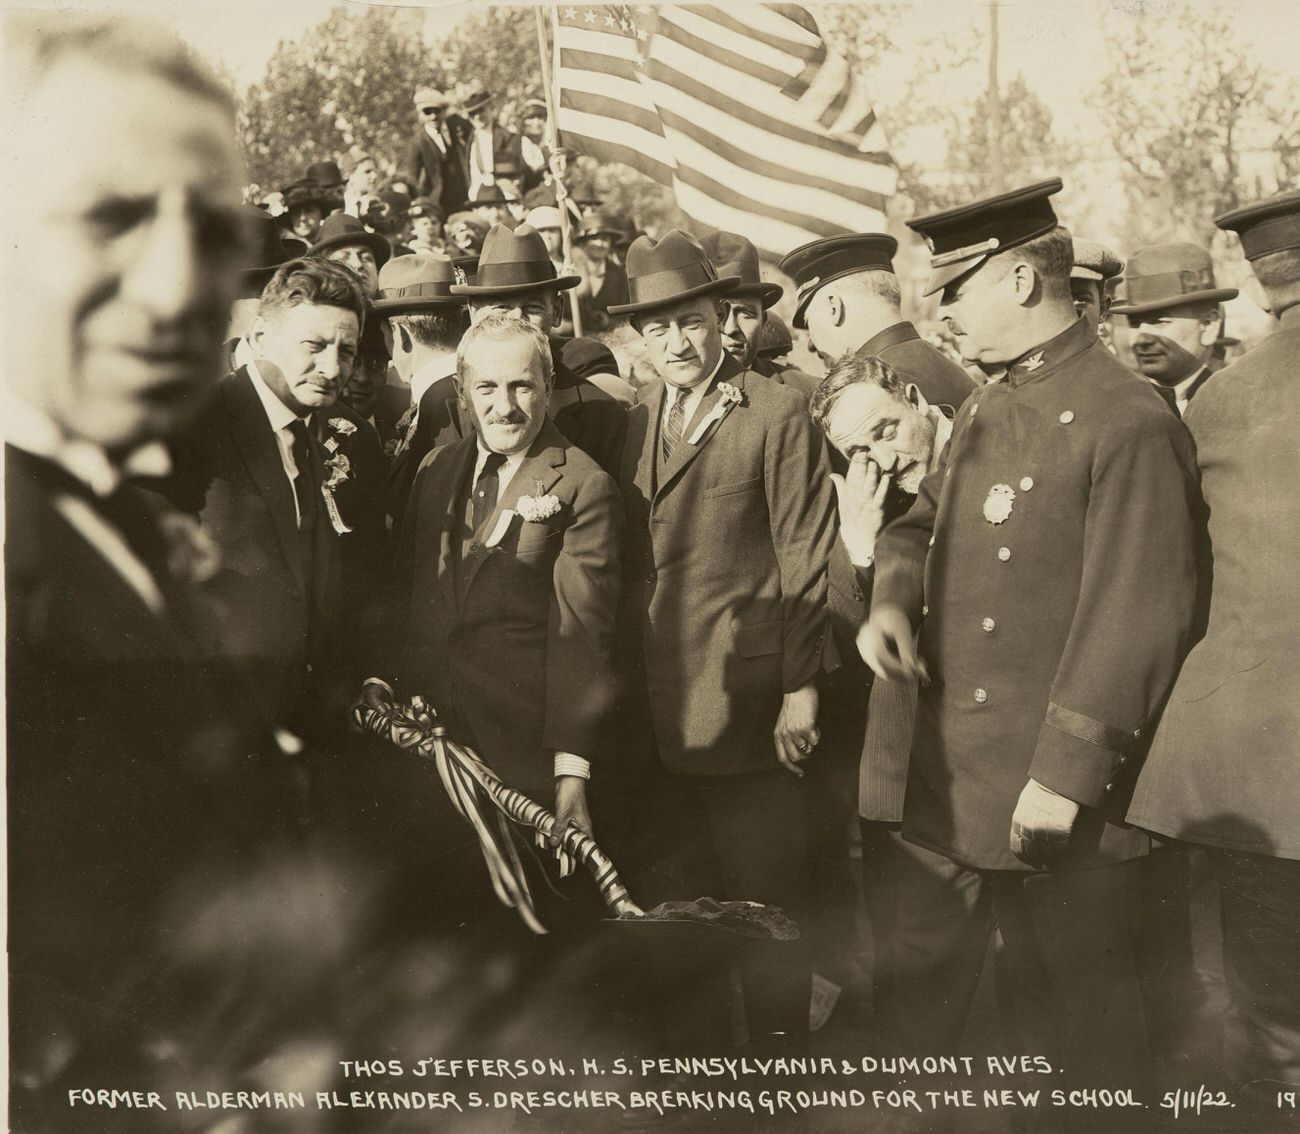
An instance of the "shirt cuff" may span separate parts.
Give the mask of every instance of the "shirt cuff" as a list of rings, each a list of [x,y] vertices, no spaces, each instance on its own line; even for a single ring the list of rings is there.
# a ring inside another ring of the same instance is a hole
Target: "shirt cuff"
[[[590,765],[588,760],[579,756],[566,752],[556,751],[554,757],[554,777],[573,776],[585,779],[590,779]]]

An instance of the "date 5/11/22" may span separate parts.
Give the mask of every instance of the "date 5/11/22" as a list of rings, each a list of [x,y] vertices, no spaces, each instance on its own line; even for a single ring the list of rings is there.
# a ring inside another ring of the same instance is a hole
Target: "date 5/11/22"
[[[1204,1108],[1232,1108],[1236,1105],[1223,1090],[1212,1090],[1204,1086],[1165,1091],[1160,1104],[1162,1108],[1171,1111],[1174,1118],[1185,1113],[1199,1115]]]

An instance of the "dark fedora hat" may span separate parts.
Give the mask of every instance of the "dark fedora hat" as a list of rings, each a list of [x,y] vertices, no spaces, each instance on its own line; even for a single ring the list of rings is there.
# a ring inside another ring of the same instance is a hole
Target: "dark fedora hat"
[[[315,243],[310,250],[313,255],[322,255],[333,249],[355,245],[361,245],[371,248],[377,267],[382,267],[391,257],[391,248],[386,238],[379,234],[367,231],[359,220],[349,214],[339,213],[327,217],[322,224]]]
[[[337,162],[330,160],[310,164],[307,168],[305,175],[305,179],[324,189],[341,188],[346,184]]]
[[[691,297],[729,292],[741,281],[738,275],[719,277],[704,249],[694,238],[681,230],[672,229],[658,242],[648,236],[641,236],[629,247],[626,264],[630,303],[608,307],[611,315],[632,314],[672,304]]]
[[[734,297],[754,297],[759,299],[764,309],[776,303],[783,295],[783,289],[778,283],[762,281],[758,253],[754,244],[743,236],[719,230],[701,239],[701,244],[719,276],[737,275],[741,282],[727,294]]]
[[[286,209],[290,209],[315,205],[325,211],[331,204],[324,188],[311,178],[304,177],[295,181],[284,187],[281,191]]]
[[[456,278],[455,267],[450,259],[438,255],[422,253],[393,257],[379,273],[379,294],[372,304],[374,311],[385,315],[409,311],[436,310],[462,305],[464,301],[450,292]]]
[[[453,285],[452,294],[468,297],[508,296],[525,294],[541,290],[573,288],[581,279],[575,275],[558,277],[542,236],[532,226],[521,224],[512,230],[504,224],[496,224],[489,232],[480,253],[475,283]]]
[[[1181,242],[1147,246],[1136,251],[1129,259],[1124,276],[1124,303],[1110,308],[1113,314],[1141,314],[1183,304],[1219,302],[1237,297],[1237,288],[1216,288],[1211,259],[1208,251],[1192,243]]]
[[[510,203],[510,199],[505,196],[499,185],[495,183],[488,185],[482,185],[475,192],[472,198],[465,202],[462,209],[471,211],[483,205],[494,205],[505,206]]]
[[[490,91],[485,90],[481,90],[465,98],[462,108],[466,114],[473,113],[478,110],[489,104],[493,101],[493,97]]]
[[[250,252],[249,266],[242,271],[241,283],[245,288],[265,286],[279,266],[299,256],[296,247],[288,245],[278,222],[264,210],[256,206],[248,205],[240,208],[241,222],[244,226]]]
[[[584,241],[595,237],[604,236],[615,239],[623,235],[624,230],[618,225],[613,217],[603,211],[596,211],[584,217],[574,237],[576,241]]]

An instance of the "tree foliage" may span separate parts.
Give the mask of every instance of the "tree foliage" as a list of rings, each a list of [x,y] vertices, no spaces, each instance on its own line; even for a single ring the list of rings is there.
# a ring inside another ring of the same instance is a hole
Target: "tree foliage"
[[[1295,84],[1283,84],[1241,45],[1231,15],[1199,8],[1197,21],[1187,21],[1176,11],[1111,24],[1106,33],[1108,68],[1093,100],[1121,166],[1132,234],[1137,243],[1189,237],[1207,242],[1214,236],[1213,215],[1273,191],[1300,171],[1300,114],[1295,105]]]

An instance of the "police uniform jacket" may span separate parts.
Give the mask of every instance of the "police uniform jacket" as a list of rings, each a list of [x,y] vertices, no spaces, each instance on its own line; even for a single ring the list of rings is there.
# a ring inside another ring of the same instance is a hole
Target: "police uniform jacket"
[[[671,773],[728,775],[777,767],[772,734],[784,694],[801,688],[818,674],[826,628],[827,562],[834,537],[834,505],[822,440],[794,390],[754,376],[725,354],[715,378],[667,463],[659,457],[665,393],[661,382],[629,413],[628,440],[620,480],[628,521],[621,642],[631,674],[630,687],[648,699],[648,718],[660,761]],[[719,383],[731,383],[743,399],[693,444],[690,439],[721,398]]]
[[[1295,706],[1300,685],[1300,593],[1294,568],[1300,556],[1300,535],[1294,491],[1300,480],[1300,452],[1294,431],[1300,418],[1300,389],[1296,381],[1296,360],[1300,353],[1300,307],[1292,307],[1281,315],[1282,328],[1234,364],[1211,377],[1188,408],[1185,421],[1195,439],[1208,515],[1208,541],[1212,570],[1205,635],[1190,652],[1176,682],[1134,794],[1129,820],[1160,834],[1209,845],[1293,859],[1300,858],[1300,717]]]
[[[921,337],[911,322],[904,321],[885,328],[856,350],[858,357],[877,357],[898,372],[909,383],[915,383],[931,405],[947,405],[958,408],[975,389],[975,384],[962,368]]]
[[[923,482],[916,506],[884,531],[878,544],[874,603],[898,603],[920,630],[920,647],[932,681],[920,691],[903,823],[904,837],[976,869],[1022,869],[1008,847],[1011,816],[1028,778],[1082,805],[1066,866],[1121,860],[1144,852],[1146,837],[1120,825],[1145,736],[1174,678],[1192,627],[1196,584],[1194,515],[1198,493],[1193,445],[1181,422],[1078,322],[1010,367],[1005,378],[981,388],[962,406],[941,465]]]

